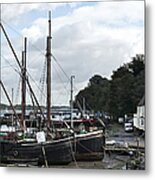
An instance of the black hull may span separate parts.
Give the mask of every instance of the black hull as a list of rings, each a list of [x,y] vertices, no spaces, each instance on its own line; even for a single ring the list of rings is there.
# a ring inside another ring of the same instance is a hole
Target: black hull
[[[53,144],[49,143],[42,144],[45,149],[48,164],[53,165],[62,165],[69,164],[72,160],[72,153],[71,149],[72,143],[71,145],[71,140],[65,140],[60,142],[60,140],[57,141],[59,142],[54,142]],[[44,159],[41,161],[44,162]]]
[[[75,159],[79,161],[87,161],[102,160],[104,157],[104,151],[105,139],[104,134],[102,130],[98,130],[100,131],[90,132],[86,134],[77,135],[75,136],[75,140],[73,145],[75,152]]]
[[[44,143],[41,144],[28,142],[10,142],[2,141],[0,144],[1,155],[0,153],[1,161],[3,163],[19,163],[19,164],[24,162],[27,163],[36,162],[38,166],[39,165],[57,165],[61,164],[61,165],[65,164],[69,164],[72,160],[71,143],[69,138],[64,139],[51,141],[48,141]]]

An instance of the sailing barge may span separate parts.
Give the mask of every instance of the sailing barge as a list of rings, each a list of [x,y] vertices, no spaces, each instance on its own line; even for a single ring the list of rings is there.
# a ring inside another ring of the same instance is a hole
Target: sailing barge
[[[90,116],[85,114],[85,107],[83,107],[81,120],[80,118],[75,120],[72,113],[73,111],[73,80],[74,76],[71,76],[71,92],[70,107],[70,111],[71,117],[70,115],[70,120],[66,121],[74,131],[73,148],[74,149],[75,159],[78,161],[87,161],[102,160],[104,157],[105,135],[105,126],[102,120],[93,118],[90,118]],[[83,106],[85,106],[85,104],[83,101]]]
[[[45,165],[47,166],[53,164],[69,164],[72,160],[71,141],[71,137],[60,137],[56,139],[51,136],[55,136],[54,131],[51,127],[51,121],[50,117],[51,113],[50,111],[51,103],[51,13],[49,13],[49,34],[47,38],[47,51],[46,55],[47,63],[47,113],[46,120],[44,116],[44,124],[45,126],[40,133],[42,134],[41,140],[37,141],[36,139],[26,139],[25,137],[20,140],[15,138],[16,136],[8,138],[10,133],[7,134],[8,136],[1,137],[0,142],[0,161],[6,163],[34,163],[38,165]],[[22,115],[20,120],[15,111],[2,81],[0,79],[0,84],[8,100],[16,118],[21,127],[21,131],[24,137],[24,132],[26,127],[24,127],[25,110],[26,94],[26,82],[30,91],[40,110],[41,114],[43,114],[36,97],[33,91],[26,75],[26,38],[25,41],[25,48],[23,53],[22,51],[22,66],[19,60],[3,26],[0,22],[0,26],[6,38],[9,45],[18,64],[21,69],[22,85]],[[14,134],[18,134],[16,131]]]
[[[44,165],[48,168],[48,165],[64,165],[69,163],[72,161],[71,150],[70,138],[63,138],[65,139],[51,140],[41,143],[28,141],[24,140],[20,141],[9,141],[5,140],[1,141],[0,150],[1,148],[0,156],[2,164],[3,163],[10,163],[19,164],[23,163],[27,164]]]
[[[75,158],[78,161],[92,161],[101,160],[104,158],[105,138],[105,127],[102,121],[99,123],[98,124],[99,120],[92,118],[88,119],[84,119],[80,118],[82,119],[73,119],[71,124],[71,120],[58,121],[54,122],[58,129],[59,125],[61,127],[63,122],[65,121],[66,125],[67,124],[70,128],[72,123],[73,138],[72,141],[73,150]]]
[[[21,69],[22,85],[22,115],[20,119],[17,115],[13,107],[10,99],[1,80],[0,83],[2,87],[13,110],[15,116],[22,128],[22,133],[24,137],[25,126],[24,128],[25,109],[26,95],[26,82],[32,95],[37,105],[40,112],[43,116],[44,123],[44,128],[39,127],[35,135],[37,137],[37,132],[44,134],[38,142],[36,138],[30,139],[26,139],[25,137],[19,140],[15,134],[19,132],[12,133],[15,135],[10,138],[5,137],[1,137],[0,142],[0,158],[1,162],[8,163],[22,163],[48,166],[58,164],[56,165],[68,164],[74,160],[99,160],[103,159],[104,155],[104,145],[105,143],[104,128],[86,132],[81,134],[76,132],[71,122],[70,127],[72,128],[68,128],[68,132],[72,129],[72,133],[68,133],[69,135],[65,136],[57,137],[55,133],[56,131],[52,128],[53,123],[50,118],[51,116],[51,54],[51,17],[49,13],[49,34],[47,38],[47,51],[46,55],[47,63],[47,112],[46,119],[44,116],[37,100],[26,75],[26,38],[25,41],[25,48],[22,54],[22,65],[21,65],[13,47],[2,24],[0,24],[5,36],[18,64]]]
[[[75,152],[75,159],[78,160],[82,161],[102,160],[104,157],[104,143],[105,143],[103,130],[99,130],[97,131],[92,132],[88,132],[85,134],[76,134],[75,137],[74,143],[76,143]]]

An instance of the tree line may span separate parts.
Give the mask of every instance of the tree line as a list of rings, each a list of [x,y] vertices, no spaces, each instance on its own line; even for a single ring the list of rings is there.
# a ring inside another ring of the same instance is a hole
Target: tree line
[[[134,57],[133,57],[131,62],[125,64],[119,67],[117,70],[113,71],[110,79],[107,78],[97,74],[90,78],[89,81],[88,86],[83,89],[76,95],[74,103],[75,107],[78,107],[78,104],[82,104],[83,103],[83,99],[85,99],[85,106],[87,110],[92,110],[95,112],[102,112],[107,113],[116,120],[118,117],[122,117],[126,114],[132,114],[136,112],[136,109],[139,102],[144,95],[145,93],[145,64],[144,55],[140,54],[139,54]]]

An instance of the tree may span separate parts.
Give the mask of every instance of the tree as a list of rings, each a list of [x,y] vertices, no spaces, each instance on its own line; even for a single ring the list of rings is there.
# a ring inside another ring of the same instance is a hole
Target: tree
[[[83,100],[83,96],[84,97],[86,102],[86,108],[91,110],[108,112],[109,113],[116,119],[120,116],[124,116],[125,114],[134,113],[136,112],[136,108],[141,98],[144,96],[145,92],[145,68],[144,55],[136,55],[136,56],[132,58],[132,61],[121,66],[116,70],[113,73],[110,80],[99,75],[95,75],[89,79],[89,81],[88,86],[79,92],[76,97],[75,102],[79,101],[81,105]]]
[[[133,111],[133,104],[131,99],[129,98],[132,96],[131,92],[132,94],[133,84],[134,80],[133,75],[128,69],[126,66],[123,66],[118,69],[118,70],[113,72],[112,79],[110,85],[110,89],[109,106],[109,112],[116,118],[132,111]]]
[[[145,68],[144,55],[136,55],[136,56],[132,58],[132,62],[128,64],[129,68],[129,69],[133,74],[135,76],[139,75],[142,70],[143,72]]]
[[[109,88],[109,83],[108,79],[104,78],[103,78],[99,75],[94,75],[93,77],[89,79],[89,82],[87,87],[79,92],[75,99],[76,105],[78,101],[81,105],[84,97],[85,98],[86,106],[87,109],[97,111],[102,111],[103,109],[107,109],[107,98],[108,100],[107,92]]]
[[[109,107],[109,111],[115,118],[115,119],[119,117],[120,116],[124,116],[124,114],[133,113],[135,113],[137,105],[140,100],[144,95],[145,91],[145,72],[144,55],[135,55],[137,56],[133,57],[131,62],[122,66],[115,71],[114,71],[112,76],[111,77],[112,79],[110,84],[110,88]]]

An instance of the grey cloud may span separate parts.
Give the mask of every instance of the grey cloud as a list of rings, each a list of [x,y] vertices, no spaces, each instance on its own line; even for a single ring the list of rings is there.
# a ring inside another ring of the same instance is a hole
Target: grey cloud
[[[106,16],[106,12],[103,11],[103,6],[99,4],[97,6],[91,7],[94,11],[92,15],[89,8],[82,7],[79,11],[75,9],[71,15],[63,17],[54,19],[55,26],[52,27],[52,31],[54,32],[52,36],[52,52],[63,69],[69,78],[72,74],[76,77],[75,81],[77,89],[75,89],[75,94],[82,88],[87,85],[89,78],[95,74],[99,74],[103,76],[110,77],[111,72],[128,60],[124,59],[133,53],[134,47],[133,45],[136,41],[138,34],[142,34],[143,27],[136,27],[136,24],[129,28],[124,26],[114,27],[107,26],[106,22],[102,24],[101,23],[100,19],[108,22],[109,19],[114,22],[113,17],[115,17],[113,13],[111,16],[112,17]],[[41,36],[33,41],[33,45],[29,43],[28,60],[28,67],[29,71],[35,80],[38,85],[42,74],[43,66],[45,61],[46,45],[46,37]],[[68,95],[70,88],[69,84],[69,80],[62,71],[58,64],[53,60],[52,76],[52,80],[53,102],[56,104],[61,104],[68,102]],[[14,76],[13,74],[12,77],[7,77],[6,82],[11,89],[11,82],[16,84],[15,79],[11,80]],[[45,19],[39,21],[35,21],[36,28],[44,28],[42,23]],[[39,93],[33,81],[31,81],[34,89],[39,97]],[[118,12],[119,18],[125,13]],[[113,5],[112,10],[111,10],[107,9],[109,15],[110,11],[115,10]],[[128,18],[132,12],[127,12],[127,16]],[[135,16],[139,17],[137,13],[134,11]],[[131,23],[125,22],[129,25]],[[27,28],[28,31],[31,27]],[[131,21],[133,18],[131,16]],[[31,42],[31,38],[29,41]],[[45,29],[46,32],[46,26]]]

